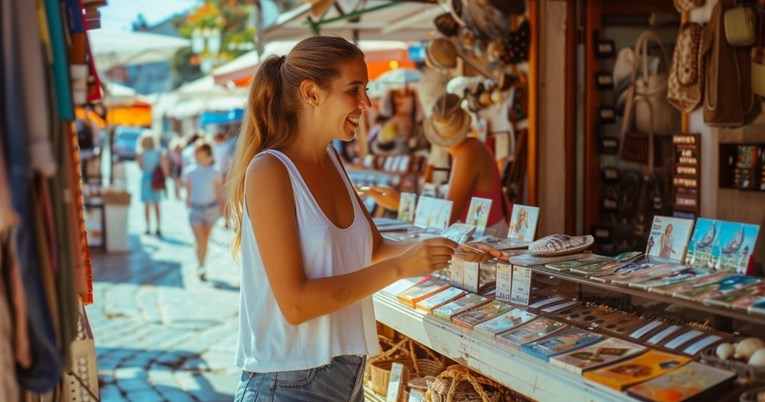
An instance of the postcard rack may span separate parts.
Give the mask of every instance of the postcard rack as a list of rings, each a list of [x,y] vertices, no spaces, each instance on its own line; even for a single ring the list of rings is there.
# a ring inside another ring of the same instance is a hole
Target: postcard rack
[[[380,322],[445,356],[471,368],[528,397],[541,401],[575,400],[590,401],[635,401],[624,393],[592,386],[586,383],[582,377],[552,366],[541,360],[448,322],[436,318],[402,305],[389,290],[384,289],[373,296],[376,318]]]

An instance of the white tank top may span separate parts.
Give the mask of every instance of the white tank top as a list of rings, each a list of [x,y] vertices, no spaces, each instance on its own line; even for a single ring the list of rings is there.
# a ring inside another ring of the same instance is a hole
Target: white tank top
[[[329,364],[333,357],[341,355],[372,355],[378,352],[374,312],[371,296],[342,309],[313,319],[296,326],[287,322],[277,304],[269,284],[248,214],[245,206],[242,221],[242,266],[240,300],[240,325],[235,364],[244,370],[252,372],[266,372],[300,370]],[[324,215],[292,161],[280,151],[266,150],[255,156],[269,154],[279,158],[288,170],[294,194],[300,249],[306,276],[310,279],[346,274],[365,268],[371,264],[372,241],[371,230],[350,184],[332,150],[328,148],[331,157],[342,177],[354,209],[354,220],[348,228],[338,228]]]

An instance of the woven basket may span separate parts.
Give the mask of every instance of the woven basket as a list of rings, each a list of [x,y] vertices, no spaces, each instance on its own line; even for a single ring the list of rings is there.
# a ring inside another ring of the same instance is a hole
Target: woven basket
[[[444,368],[443,358],[437,355],[429,349],[418,344],[409,338],[405,338],[389,350],[373,358],[367,367],[369,372],[373,391],[383,396],[387,396],[387,390],[390,379],[391,368],[394,363],[399,363],[407,367],[412,378],[438,375]],[[420,359],[414,349],[421,349],[428,357]]]
[[[425,401],[432,402],[498,402],[501,397],[501,386],[488,378],[473,375],[467,367],[457,365],[449,367],[435,378],[436,379],[428,383],[428,389],[425,395]]]
[[[371,357],[366,360],[366,367],[364,373],[364,382],[366,383],[370,381],[371,377],[371,363],[377,360],[386,359],[393,357],[397,357],[404,354],[405,351],[400,350],[400,346],[397,350],[391,351],[400,341],[396,342],[394,339],[378,334],[378,342],[381,352],[380,354]]]

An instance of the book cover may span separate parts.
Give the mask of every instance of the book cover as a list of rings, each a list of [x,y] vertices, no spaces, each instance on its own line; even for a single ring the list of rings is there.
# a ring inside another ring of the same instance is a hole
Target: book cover
[[[601,340],[601,336],[589,331],[578,328],[570,328],[556,334],[540,340],[521,346],[521,351],[548,362],[550,357],[577,349]]]
[[[674,293],[673,296],[684,299],[696,301],[702,301],[705,299],[718,296],[746,286],[754,284],[761,281],[761,278],[743,275],[730,275],[716,282],[694,287],[688,290]]]
[[[535,233],[539,214],[539,208],[535,207],[518,204],[514,204],[512,211],[508,234],[508,238],[513,240],[526,241],[530,242],[534,240]]]
[[[765,300],[765,282],[758,282],[758,283],[735,290],[715,297],[709,298],[704,300],[704,304],[744,310],[755,303],[760,300]]]
[[[449,284],[446,282],[435,278],[431,276],[426,276],[416,284],[409,288],[398,294],[397,298],[401,303],[415,309],[416,303],[448,288]]]
[[[400,195],[398,215],[398,220],[411,223],[414,222],[416,207],[417,195],[413,193],[403,192]]]
[[[724,396],[716,393],[725,389],[731,385],[736,377],[735,373],[696,362],[691,362],[665,374],[643,383],[631,387],[626,391],[630,396],[647,401],[672,402],[689,402],[719,400]]]
[[[499,334],[495,337],[498,341],[519,350],[521,345],[536,341],[549,335],[551,335],[569,327],[567,324],[545,317],[540,317],[521,326]]]
[[[478,324],[493,318],[513,309],[509,304],[495,300],[460,314],[453,317],[452,322],[464,328],[471,329]]]
[[[685,254],[687,250],[694,224],[694,220],[680,218],[661,216],[656,215],[654,218],[649,236],[645,253],[646,255],[669,259],[679,262],[684,261]]]
[[[554,356],[550,358],[550,364],[554,366],[560,367],[579,375],[584,371],[610,364],[636,355],[645,351],[646,347],[633,343],[614,338],[609,338],[604,340],[582,348],[567,353]]]
[[[466,219],[466,224],[475,226],[475,236],[479,237],[483,236],[487,225],[488,218],[492,203],[491,199],[476,197],[472,197],[469,207]]]
[[[554,262],[545,264],[545,268],[560,272],[567,271],[571,269],[580,267],[586,265],[603,262],[611,258],[601,255],[593,254],[586,257],[580,259],[574,260],[570,260],[558,262]]]
[[[477,332],[488,337],[493,337],[498,334],[519,326],[537,317],[536,315],[520,309],[513,309],[496,317],[475,325],[473,329]]]
[[[462,297],[434,309],[432,312],[435,317],[450,321],[457,315],[487,303],[491,300],[487,298],[473,293],[467,293]]]
[[[432,313],[433,309],[441,306],[457,299],[467,294],[464,290],[451,286],[446,289],[432,296],[415,303],[415,309],[428,313]]]
[[[653,350],[648,351],[631,359],[589,371],[585,372],[583,375],[586,380],[620,391],[622,391],[628,387],[655,378],[687,363],[692,359],[684,356]]]

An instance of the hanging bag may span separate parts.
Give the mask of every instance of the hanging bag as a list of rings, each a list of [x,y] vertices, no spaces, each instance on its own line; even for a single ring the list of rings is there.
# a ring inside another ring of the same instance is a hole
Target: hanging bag
[[[668,101],[679,110],[689,114],[701,104],[703,94],[704,70],[704,65],[701,53],[702,45],[703,26],[693,22],[686,22],[680,29],[676,43],[669,76]]]
[[[759,24],[757,44],[752,49],[751,79],[753,92],[761,97],[765,97],[765,5],[763,5],[762,13],[759,17]],[[761,1],[761,3],[765,3],[765,1]]]
[[[151,186],[152,190],[157,191],[164,191],[166,188],[165,180],[165,176],[159,163],[152,172],[151,181]]]
[[[670,64],[664,47],[659,37],[651,31],[646,31],[638,37],[635,47],[635,60],[632,71],[625,110],[625,122],[631,121],[627,114],[631,112],[638,132],[646,133],[650,130],[657,134],[664,134],[678,132],[680,125],[680,115],[669,103],[667,99],[668,87],[668,71]],[[649,47],[652,43],[658,46],[659,51],[660,66],[653,75],[649,68]],[[638,96],[642,96],[648,102],[638,105],[633,100]]]
[[[636,96],[632,100],[625,111],[622,129],[622,138],[620,142],[620,157],[624,160],[653,167],[653,159],[654,153],[649,151],[654,145],[654,132],[649,124],[647,131],[641,131],[634,128],[633,124],[634,107],[639,104],[644,104],[650,116],[651,108],[650,104],[646,98],[642,96]]]

